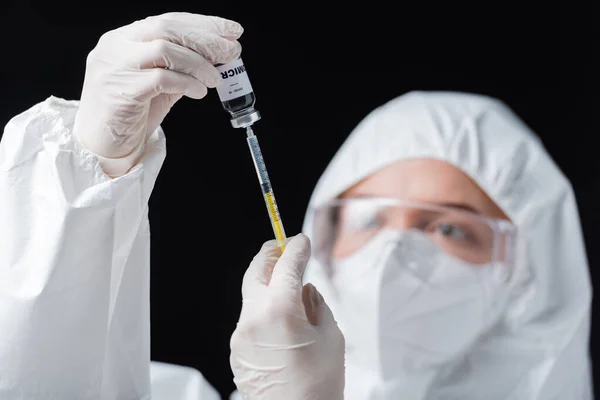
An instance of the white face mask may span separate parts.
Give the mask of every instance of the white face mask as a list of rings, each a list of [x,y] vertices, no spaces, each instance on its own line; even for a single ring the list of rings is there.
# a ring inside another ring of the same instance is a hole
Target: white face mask
[[[421,378],[467,351],[488,326],[497,320],[501,307],[504,287],[494,275],[493,265],[472,265],[445,253],[421,233],[392,231],[388,230],[381,233],[358,252],[333,264],[334,274],[332,278],[336,317],[345,336],[347,349],[346,360],[348,370],[346,388],[349,398],[379,398],[377,393],[390,399],[389,395],[414,395],[411,399],[419,398],[417,387],[428,383],[415,380],[407,381],[407,375],[415,374]],[[361,379],[353,379],[352,374],[358,375]],[[359,382],[361,387],[352,387]]]

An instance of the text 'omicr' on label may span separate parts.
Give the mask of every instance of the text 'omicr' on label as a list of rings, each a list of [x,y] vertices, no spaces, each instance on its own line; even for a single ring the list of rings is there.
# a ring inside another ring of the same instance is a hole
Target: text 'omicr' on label
[[[240,66],[230,69],[226,71],[222,71],[221,74],[222,78],[225,79],[232,77],[239,74],[244,73],[246,72],[245,65],[240,65]]]

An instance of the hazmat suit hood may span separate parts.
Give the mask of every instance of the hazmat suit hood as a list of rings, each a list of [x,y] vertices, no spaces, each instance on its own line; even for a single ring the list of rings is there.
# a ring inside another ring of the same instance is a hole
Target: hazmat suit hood
[[[502,102],[485,96],[446,92],[412,92],[390,101],[371,112],[355,129],[339,150],[321,177],[311,198],[303,229],[311,237],[312,209],[330,201],[361,180],[397,161],[418,158],[436,159],[450,163],[475,181],[506,214],[517,227],[521,250],[509,288],[510,299],[498,324],[477,341],[465,359],[456,360],[422,382],[419,390],[406,392],[411,400],[438,399],[467,399],[560,400],[592,399],[588,346],[590,322],[591,283],[576,203],[571,185],[552,160],[535,134]],[[318,287],[335,314],[338,305],[327,289],[328,285],[322,267],[312,258],[307,268],[304,279]],[[360,382],[346,380],[346,398],[352,398],[352,388]]]

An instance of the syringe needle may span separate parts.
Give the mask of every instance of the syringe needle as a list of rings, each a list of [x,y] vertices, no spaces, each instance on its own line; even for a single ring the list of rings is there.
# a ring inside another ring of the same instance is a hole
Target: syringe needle
[[[246,127],[247,133],[247,139],[261,188],[277,243],[283,253],[285,247],[286,235],[281,220],[277,205],[266,168],[258,142],[258,140],[250,126]]]

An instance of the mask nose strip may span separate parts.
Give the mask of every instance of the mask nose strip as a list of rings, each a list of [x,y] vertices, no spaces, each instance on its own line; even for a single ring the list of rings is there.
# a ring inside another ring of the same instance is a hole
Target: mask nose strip
[[[423,282],[427,282],[433,274],[435,267],[434,257],[435,252],[430,243],[423,243],[419,240],[412,240],[406,236],[398,240],[390,243],[387,246],[393,246],[389,253],[388,263],[390,267],[403,268],[408,272]]]

